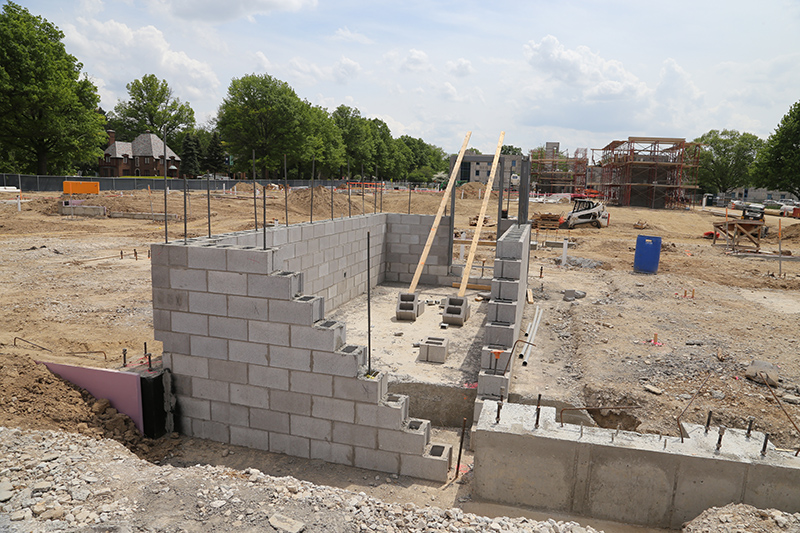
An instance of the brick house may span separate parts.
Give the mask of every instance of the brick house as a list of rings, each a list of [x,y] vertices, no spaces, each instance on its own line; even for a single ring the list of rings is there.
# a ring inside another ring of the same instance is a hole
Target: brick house
[[[132,142],[116,141],[114,130],[108,130],[109,138],[109,144],[99,162],[99,173],[101,177],[140,176],[163,176],[164,142],[156,135],[147,131],[137,137]],[[181,159],[168,145],[166,148],[167,166],[175,166],[179,170],[169,170],[167,175],[178,178]]]

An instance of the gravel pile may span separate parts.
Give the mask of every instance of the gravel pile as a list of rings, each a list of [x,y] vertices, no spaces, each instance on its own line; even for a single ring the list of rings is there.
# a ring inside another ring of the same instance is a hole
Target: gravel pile
[[[427,531],[468,533],[508,531],[546,533],[592,533],[595,529],[553,520],[537,522],[522,518],[488,518],[465,513],[461,510],[385,503],[361,493],[315,485],[289,477],[275,478],[252,468],[242,471],[221,467],[200,465],[184,468],[157,465],[141,460],[118,442],[58,431],[27,431],[0,427],[0,530],[18,532],[91,531],[120,531],[196,532],[205,531],[325,532],[338,533]]]

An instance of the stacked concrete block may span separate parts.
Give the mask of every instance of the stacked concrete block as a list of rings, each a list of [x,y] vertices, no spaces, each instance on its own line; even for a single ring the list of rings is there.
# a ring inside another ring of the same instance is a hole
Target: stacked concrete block
[[[399,320],[409,320],[413,321],[424,312],[425,306],[424,302],[420,300],[418,293],[399,293],[396,308],[396,318]]]
[[[249,447],[446,482],[452,449],[430,442],[430,422],[408,419],[408,396],[388,394],[388,376],[383,373],[366,374],[366,348],[346,343],[346,324],[325,319],[325,295],[304,293],[310,286],[305,274],[286,269],[279,250],[305,234],[315,255],[331,243],[353,255],[366,254],[361,235],[373,224],[382,217],[329,222],[321,229],[312,225],[284,229],[269,237],[267,250],[263,250],[264,237],[254,232],[152,246],[152,270],[155,337],[164,343],[164,365],[171,369],[177,406],[176,427],[188,435]],[[364,263],[364,272],[344,267],[364,287],[368,277]],[[377,283],[383,265],[377,260],[369,281]],[[384,245],[380,240],[372,252],[379,260]],[[345,237],[333,233],[341,225]],[[330,289],[338,285],[321,282]],[[347,238],[358,241],[350,247]]]
[[[447,324],[463,326],[470,314],[469,302],[466,298],[458,297],[447,297],[444,301],[444,307],[442,321]]]
[[[530,225],[512,225],[497,241],[494,275],[491,286],[491,298],[488,304],[484,343],[481,359],[481,371],[478,378],[478,397],[497,398],[503,393],[507,396],[513,365],[511,351],[519,335],[522,317],[524,309],[529,255]],[[495,352],[500,352],[500,359],[495,358]]]
[[[418,361],[432,362],[437,363],[444,363],[447,357],[449,341],[445,338],[431,337],[426,337],[420,344],[420,351]]]
[[[388,213],[386,225],[386,263],[385,280],[393,282],[408,283],[412,281],[431,230],[435,217],[427,215],[412,215]],[[458,272],[451,272],[449,249],[449,217],[443,217],[439,226],[418,283],[433,285],[448,285],[458,278]]]

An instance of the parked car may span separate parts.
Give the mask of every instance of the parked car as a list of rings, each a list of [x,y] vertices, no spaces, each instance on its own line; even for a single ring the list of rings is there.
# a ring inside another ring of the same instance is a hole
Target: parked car
[[[796,206],[792,204],[788,205],[783,205],[780,209],[780,216],[786,216],[793,217],[796,209],[800,209]]]
[[[737,209],[735,210],[743,209],[747,206],[747,202],[740,200],[732,200],[729,206],[730,209]]]

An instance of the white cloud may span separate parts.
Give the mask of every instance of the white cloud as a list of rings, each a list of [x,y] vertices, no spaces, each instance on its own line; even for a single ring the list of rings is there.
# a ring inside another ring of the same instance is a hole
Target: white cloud
[[[301,79],[304,85],[313,85],[322,82],[333,82],[341,84],[346,84],[360,73],[362,69],[359,63],[353,60],[343,56],[340,60],[327,67],[320,66],[303,58],[296,57],[291,59],[288,64],[289,70],[293,75],[293,79]]]
[[[432,70],[427,54],[421,50],[411,49],[408,54],[401,60],[400,67],[401,70],[420,72]]]
[[[355,61],[346,57],[342,57],[339,61],[334,64],[332,70],[334,80],[338,83],[344,84],[349,82],[351,79],[356,77],[361,71],[361,67],[358,62]]]
[[[94,19],[77,18],[77,25],[68,24],[64,26],[66,45],[76,56],[89,59],[92,64],[92,74],[98,87],[102,87],[100,94],[104,107],[113,108],[117,100],[127,98],[126,84],[147,74],[152,73],[168,82],[175,96],[187,101],[205,98],[216,90],[221,83],[210,64],[192,57],[184,51],[172,48],[161,31],[153,26],[133,28],[115,20],[101,21]]]
[[[587,46],[579,46],[574,49],[567,49],[553,35],[547,35],[538,43],[530,40],[523,48],[523,54],[530,65],[539,72],[553,80],[570,88],[579,89],[584,97],[590,99],[629,98],[641,97],[646,91],[646,85],[633,74],[627,71],[620,61],[606,59],[593,52]]]
[[[374,41],[366,36],[365,35],[353,32],[347,27],[344,27],[336,30],[336,31],[333,37],[334,40],[346,42],[353,42],[366,45],[373,44]]]
[[[146,0],[147,4],[152,12],[166,14],[179,19],[195,21],[205,21],[213,23],[230,21],[243,18],[254,22],[257,15],[264,15],[278,11],[296,11],[317,6],[317,0],[228,0],[224,2],[217,0]]]
[[[464,58],[460,58],[455,61],[448,61],[446,65],[447,70],[452,74],[459,77],[463,77],[468,76],[476,72],[470,61]]]
[[[254,54],[255,56],[255,61],[257,65],[262,69],[260,70],[268,71],[272,68],[272,64],[263,52],[258,51]]]

